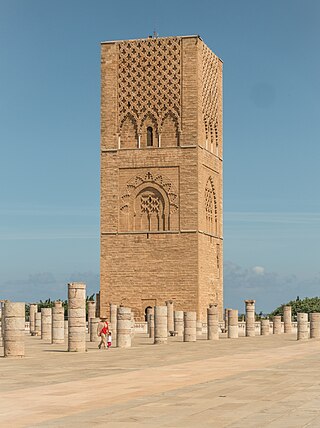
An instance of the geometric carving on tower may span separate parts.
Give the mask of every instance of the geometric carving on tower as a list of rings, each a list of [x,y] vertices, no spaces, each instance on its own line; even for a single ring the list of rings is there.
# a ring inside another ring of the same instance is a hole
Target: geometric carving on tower
[[[126,185],[126,188],[121,197],[120,204],[120,231],[169,231],[178,229],[178,194],[173,184],[162,174],[153,174],[149,171],[146,173],[132,177]]]
[[[219,84],[220,78],[220,59],[203,43],[202,52],[202,115],[204,124],[206,140],[209,144],[208,150],[218,155],[218,147],[220,143],[222,125],[221,108],[221,101],[222,97],[221,88]]]
[[[146,121],[153,124],[157,135],[161,133],[164,122],[169,118],[171,127],[175,127],[175,134],[180,130],[181,66],[180,62],[181,48],[181,39],[173,38],[152,38],[144,40],[124,41],[119,46],[118,89],[118,108],[119,116],[118,131],[122,138],[123,127],[128,117],[140,135]]]

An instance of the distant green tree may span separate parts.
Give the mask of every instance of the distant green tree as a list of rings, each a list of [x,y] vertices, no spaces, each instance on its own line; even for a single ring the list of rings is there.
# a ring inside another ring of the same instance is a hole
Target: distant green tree
[[[292,308],[292,316],[296,319],[298,313],[302,312],[303,313],[307,313],[320,312],[320,298],[318,297],[311,297],[313,298],[305,297],[304,299],[300,299],[298,295],[296,300],[289,301],[288,303],[284,304],[283,304],[274,310],[270,315],[270,317],[272,317],[278,315],[283,315],[283,307],[286,306],[291,306]]]

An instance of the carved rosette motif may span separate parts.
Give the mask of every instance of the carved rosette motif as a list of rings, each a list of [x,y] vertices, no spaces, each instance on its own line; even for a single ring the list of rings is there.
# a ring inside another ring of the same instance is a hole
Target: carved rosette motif
[[[180,129],[180,105],[181,67],[180,60],[181,44],[180,39],[175,37],[166,39],[157,38],[151,39],[126,41],[119,44],[118,94],[119,122],[119,133],[126,118],[129,116],[136,126],[139,133],[146,117],[151,117],[156,124],[159,132],[166,117],[171,116],[177,124],[178,129]]]

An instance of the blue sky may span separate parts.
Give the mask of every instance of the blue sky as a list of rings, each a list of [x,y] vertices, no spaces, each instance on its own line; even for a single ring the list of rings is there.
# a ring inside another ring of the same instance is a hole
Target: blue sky
[[[318,196],[320,145],[320,117],[318,104],[320,97],[320,58],[319,54],[320,18],[320,2],[316,0],[233,0],[215,1],[163,0],[159,2],[140,0],[133,1],[29,0],[0,0],[0,48],[1,56],[0,79],[0,138],[1,146],[0,169],[1,188],[0,193],[0,252],[1,264],[0,293],[2,298],[25,300],[65,297],[67,281],[87,281],[89,293],[97,291],[99,282],[99,161],[100,41],[145,37],[157,30],[160,36],[199,34],[205,42],[224,62],[224,243],[225,305],[243,310],[243,298],[257,298],[257,310],[268,311],[280,304],[296,297],[320,295],[320,273],[318,253],[320,238],[320,201]]]

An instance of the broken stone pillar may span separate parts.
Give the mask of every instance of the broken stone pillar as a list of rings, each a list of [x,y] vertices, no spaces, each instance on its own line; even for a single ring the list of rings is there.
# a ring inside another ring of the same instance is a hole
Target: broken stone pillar
[[[165,302],[167,307],[167,318],[168,332],[173,331],[174,331],[174,310],[173,301],[171,300]]]
[[[208,309],[207,307],[207,339],[210,340],[218,340],[219,338],[219,329],[220,331],[219,324],[219,315],[218,308],[217,304],[210,304]]]
[[[247,337],[251,337],[255,336],[255,300],[245,300],[246,310],[246,335]]]
[[[131,337],[133,338],[135,334],[135,322],[134,313],[131,309]]]
[[[149,337],[153,339],[154,339],[154,313],[151,313],[150,316],[150,328]]]
[[[283,311],[284,330],[284,333],[291,333],[292,331],[292,313],[291,306],[284,306]]]
[[[238,314],[238,310],[230,309],[228,309],[228,317],[227,315],[228,323],[228,338],[234,339],[239,337],[239,333]]]
[[[261,321],[261,335],[269,335],[270,333],[270,323],[269,319],[264,319],[262,320]]]
[[[184,342],[195,342],[196,340],[196,312],[184,312]]]
[[[99,318],[100,318],[100,292],[96,293],[96,317]]]
[[[224,315],[225,327],[225,331],[228,332],[228,311],[232,308],[225,308]]]
[[[110,304],[110,320],[112,336],[112,345],[116,347],[117,345],[117,305],[113,304]]]
[[[86,352],[86,285],[83,283],[74,282],[68,284],[68,352]]]
[[[278,316],[274,316],[273,319],[273,334],[281,334],[282,332],[282,326],[281,317],[280,315]]]
[[[54,301],[54,306],[52,309],[52,343],[55,344],[60,344],[64,343],[64,308],[61,301],[56,301],[55,303]]]
[[[131,309],[120,305],[117,309],[117,347],[122,348],[126,348],[131,347],[131,336],[132,320]]]
[[[87,302],[88,306],[88,331],[90,335],[90,319],[96,317],[96,302],[94,300],[90,300]]]
[[[100,341],[100,337],[97,335],[97,331],[98,325],[100,321],[100,318],[92,317],[94,318],[90,318],[90,342],[98,342]],[[112,340],[113,338],[114,339],[113,334],[113,330],[112,332]],[[114,344],[114,340],[113,340],[113,344]]]
[[[37,336],[41,336],[41,312],[36,312],[35,315],[35,335]]]
[[[304,340],[309,338],[308,327],[308,314],[306,313],[298,313],[297,316],[297,340]]]
[[[29,316],[30,330],[30,334],[33,335],[35,334],[35,314],[38,310],[38,305],[36,304],[30,304],[29,311]]]
[[[51,343],[52,339],[52,308],[41,308],[41,339],[47,341]]]
[[[310,338],[319,339],[320,337],[320,313],[310,313]]]
[[[184,331],[184,318],[183,311],[174,311],[174,331],[176,331],[178,337],[183,337]]]
[[[150,334],[150,315],[153,314],[153,308],[149,307],[148,306],[146,314],[147,328],[147,333],[149,337],[151,337]]]
[[[154,344],[163,344],[167,343],[168,330],[167,325],[167,306],[155,306],[154,309]]]
[[[12,302],[6,301],[4,307],[4,317],[2,316],[2,321],[4,325],[4,334],[3,338],[4,352],[4,357],[24,357],[25,353],[24,337],[25,335],[25,303],[21,302]]]

